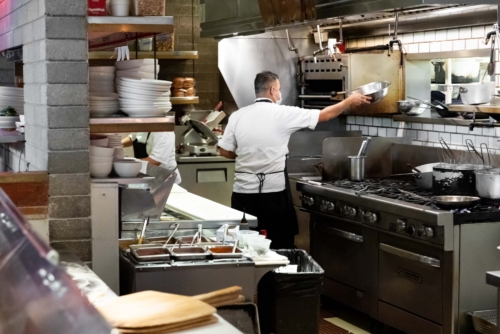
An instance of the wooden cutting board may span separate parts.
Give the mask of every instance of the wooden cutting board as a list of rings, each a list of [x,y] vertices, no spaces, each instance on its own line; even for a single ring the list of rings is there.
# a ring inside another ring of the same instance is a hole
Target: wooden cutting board
[[[194,322],[212,315],[216,312],[215,308],[199,300],[190,297],[164,293],[153,291],[145,291],[119,297],[114,299],[107,303],[98,306],[98,309],[107,321],[113,326],[122,329],[147,329],[152,327],[165,326],[172,326]]]

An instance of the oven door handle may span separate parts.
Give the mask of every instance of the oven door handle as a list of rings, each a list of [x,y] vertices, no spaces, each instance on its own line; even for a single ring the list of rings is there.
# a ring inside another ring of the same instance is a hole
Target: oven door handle
[[[363,243],[363,236],[354,233],[348,232],[335,228],[327,226],[321,226],[315,225],[315,228],[322,232],[326,233],[342,238],[352,241],[360,243]]]
[[[441,267],[441,262],[440,260],[415,253],[398,248],[385,244],[379,244],[379,249],[384,252],[404,258],[410,260],[418,262],[432,267],[439,268]]]

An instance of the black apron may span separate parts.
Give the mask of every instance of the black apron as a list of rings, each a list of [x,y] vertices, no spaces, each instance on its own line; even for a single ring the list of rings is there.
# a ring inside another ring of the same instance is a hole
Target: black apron
[[[299,232],[298,221],[295,209],[293,205],[293,201],[292,197],[290,184],[288,175],[287,171],[286,162],[285,163],[285,169],[282,171],[267,173],[256,173],[256,174],[245,172],[235,171],[235,173],[253,174],[258,178],[259,182],[259,194],[261,194],[262,190],[265,180],[266,175],[282,173],[284,174],[285,182],[286,201],[287,211],[288,215],[287,220],[289,222],[289,226],[293,228],[292,233],[296,236]],[[268,99],[264,99],[262,100],[256,100],[255,103],[274,103]]]
[[[147,142],[151,133],[148,133],[147,138],[145,143],[142,143],[138,142],[137,138],[132,142],[134,151],[134,155],[136,159],[141,159],[146,158],[149,156],[147,152]]]

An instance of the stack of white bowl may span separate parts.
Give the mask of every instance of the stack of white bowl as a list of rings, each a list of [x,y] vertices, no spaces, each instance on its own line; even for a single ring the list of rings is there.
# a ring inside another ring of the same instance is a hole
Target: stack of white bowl
[[[133,60],[119,61],[115,63],[116,71],[116,77],[119,78],[148,79],[155,79],[155,74],[154,69],[155,59],[137,59]],[[159,71],[159,64],[157,59],[156,61],[156,75]]]
[[[130,0],[110,0],[109,3],[110,11],[113,16],[121,16],[121,17],[125,16],[129,16],[130,4]]]
[[[19,115],[24,115],[24,89],[16,87],[0,87],[0,110],[2,110],[10,106],[10,107],[14,108]]]
[[[114,88],[115,70],[114,66],[101,66],[97,67],[89,67],[89,92],[110,93],[115,92]]]
[[[118,99],[120,94],[114,93],[104,93],[90,92],[89,96],[90,116],[93,117],[108,117],[107,116],[119,113],[119,103]]]
[[[124,159],[124,150],[123,145],[121,142],[121,136],[118,134],[108,134],[108,140],[107,147],[114,148],[113,161],[121,160]]]
[[[113,158],[114,150],[113,148],[103,147],[91,145],[89,151],[90,149],[90,176],[99,178],[106,177],[111,173],[113,167]]]
[[[119,102],[120,110],[131,117],[163,117],[172,107],[170,100],[170,94],[171,82],[162,80],[139,80],[127,78],[117,78],[117,89],[119,93]]]

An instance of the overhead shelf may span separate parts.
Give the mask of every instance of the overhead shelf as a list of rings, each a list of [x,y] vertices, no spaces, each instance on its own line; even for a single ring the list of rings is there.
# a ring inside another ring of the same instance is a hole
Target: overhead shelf
[[[174,30],[174,20],[172,16],[150,16],[146,17],[132,16],[123,17],[105,16],[87,16],[88,25],[87,32],[88,32],[89,48],[90,51],[95,51],[122,45],[137,38],[144,38],[153,36],[154,34],[165,33],[172,33]]]
[[[177,105],[194,104],[198,104],[199,102],[199,97],[195,96],[196,97],[170,97],[170,101],[172,104],[173,105]]]
[[[155,53],[157,59],[176,59],[181,60],[198,59],[198,51],[171,51],[169,52],[159,51]],[[89,59],[111,59],[114,55],[114,51],[95,51],[89,53]],[[154,52],[150,51],[140,51],[137,53],[138,57],[136,58],[136,54],[133,50],[130,53],[130,59],[138,59],[154,58]]]
[[[175,117],[171,116],[165,117],[139,118],[126,117],[114,118],[90,118],[90,133],[121,133],[144,132],[172,132],[175,128]]]

